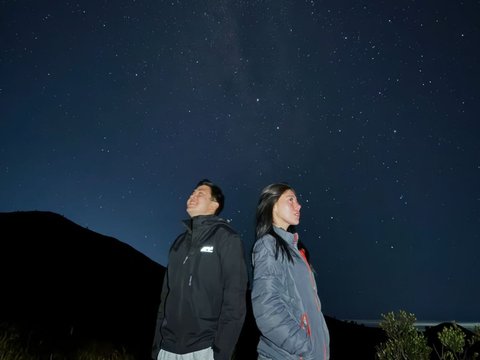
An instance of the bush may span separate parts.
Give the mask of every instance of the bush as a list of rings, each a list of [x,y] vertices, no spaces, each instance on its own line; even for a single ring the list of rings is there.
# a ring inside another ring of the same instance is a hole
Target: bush
[[[435,350],[440,360],[446,360],[475,359],[479,357],[479,353],[473,352],[470,356],[469,351],[477,342],[480,342],[480,329],[476,327],[473,337],[472,337],[466,341],[466,333],[460,329],[456,323],[454,323],[450,326],[445,327],[442,331],[438,333],[438,339],[440,340],[441,346],[440,352],[435,349]]]
[[[0,360],[35,360],[25,349],[21,341],[20,334],[17,329],[13,327],[6,324],[0,324]]]
[[[86,346],[81,346],[77,343],[61,350],[47,341],[41,340],[36,333],[30,331],[29,339],[34,338],[38,338],[38,345],[26,346],[28,342],[31,345],[31,341],[26,342],[26,336],[19,331],[16,327],[6,324],[0,324],[0,360],[36,360],[40,359],[61,360],[135,360],[135,357],[127,352],[123,347],[116,346],[110,343],[91,341]]]
[[[133,356],[127,353],[127,351],[123,348],[115,348],[112,344],[108,343],[104,343],[92,342],[77,352],[73,360],[135,360]]]
[[[404,311],[400,310],[397,314],[391,312],[385,315],[381,314],[383,319],[380,323],[380,327],[386,332],[387,337],[387,341],[376,347],[376,358],[380,360],[428,360],[433,349],[427,345],[427,341],[424,335],[415,329],[414,324],[416,320],[415,316]],[[473,334],[467,333],[463,330],[455,323],[444,327],[441,331],[436,334],[440,343],[440,347],[439,351],[434,345],[435,354],[439,360],[470,360],[479,358],[478,350],[480,346],[480,328],[476,327]]]
[[[424,335],[415,329],[414,324],[416,320],[415,316],[401,310],[396,314],[392,312],[382,315],[383,320],[380,322],[380,326],[387,334],[387,341],[376,347],[377,352],[376,357],[380,360],[428,360],[432,349],[427,345],[427,341]]]

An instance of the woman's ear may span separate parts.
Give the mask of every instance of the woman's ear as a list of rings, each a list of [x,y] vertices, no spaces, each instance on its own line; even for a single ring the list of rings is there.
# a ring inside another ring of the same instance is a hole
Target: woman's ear
[[[277,203],[275,203],[272,209],[272,221],[274,225],[278,223],[277,218]]]

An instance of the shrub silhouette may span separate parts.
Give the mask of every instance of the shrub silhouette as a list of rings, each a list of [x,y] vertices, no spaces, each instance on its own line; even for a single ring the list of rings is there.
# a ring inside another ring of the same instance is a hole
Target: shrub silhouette
[[[476,327],[472,336],[467,336],[466,332],[459,327],[456,323],[449,324],[444,327],[436,335],[440,343],[440,350],[433,344],[433,349],[428,345],[425,335],[417,330],[414,325],[416,319],[414,315],[401,309],[398,313],[391,312],[386,315],[382,314],[383,319],[379,325],[385,332],[387,336],[387,341],[382,343],[376,347],[376,358],[380,360],[429,360],[431,355],[436,355],[439,360],[469,360],[478,358],[479,354],[476,350],[480,345],[480,328]],[[431,350],[435,350],[434,354]]]
[[[382,329],[386,332],[388,338],[386,342],[381,343],[377,348],[376,358],[380,360],[428,360],[432,349],[427,345],[427,341],[424,335],[415,329],[414,324],[416,320],[414,315],[403,310],[401,310],[396,314],[392,312],[382,315],[383,320],[379,324]]]
[[[102,342],[92,341],[75,349],[66,349],[60,350],[55,348],[55,346],[43,340],[38,340],[42,345],[46,345],[46,348],[35,348],[39,346],[29,347],[25,338],[31,337],[36,338],[37,334],[31,334],[28,337],[14,326],[3,322],[0,326],[0,360],[37,360],[41,359],[64,360],[135,360],[135,357],[127,352],[123,347],[116,346],[107,342]]]
[[[440,340],[441,346],[439,351],[434,347],[436,353],[441,360],[458,360],[475,359],[479,357],[478,352],[471,352],[469,351],[475,344],[480,342],[480,328],[475,328],[475,333],[471,338],[466,340],[466,335],[455,322],[450,326],[444,327],[442,331],[438,333],[438,339]]]
[[[87,345],[78,351],[74,357],[74,360],[134,360],[136,359],[123,348],[115,348],[112,344],[108,343],[91,342]]]
[[[0,326],[0,360],[34,360],[34,357],[29,354],[25,348],[21,340],[21,336],[19,331],[15,328],[3,322]]]

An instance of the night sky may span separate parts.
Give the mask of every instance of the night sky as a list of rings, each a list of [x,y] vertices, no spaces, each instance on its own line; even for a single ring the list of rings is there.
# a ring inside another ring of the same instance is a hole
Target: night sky
[[[260,189],[273,182],[286,181],[295,188],[303,206],[299,234],[311,253],[324,313],[342,319],[379,319],[381,313],[403,309],[415,314],[419,320],[480,322],[480,130],[480,1],[305,1],[301,0],[239,1],[144,1],[138,0],[66,1],[0,0],[0,212],[36,210],[56,212],[93,231],[120,239],[165,267],[170,244],[183,229],[180,220],[187,217],[184,204],[199,179],[208,178],[222,186],[227,198],[223,214],[242,235],[248,259],[254,239],[254,213]]]

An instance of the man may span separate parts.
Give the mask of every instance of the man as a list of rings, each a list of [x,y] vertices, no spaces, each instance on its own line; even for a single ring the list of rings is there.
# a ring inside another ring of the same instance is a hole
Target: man
[[[242,242],[239,236],[226,221],[217,216],[224,207],[224,195],[219,187],[206,179],[199,182],[187,202],[187,209],[190,219],[184,221],[187,230],[177,238],[170,249],[168,266],[165,275],[157,320],[152,356],[156,360],[230,360],[244,321],[246,310],[246,297],[247,275]]]

